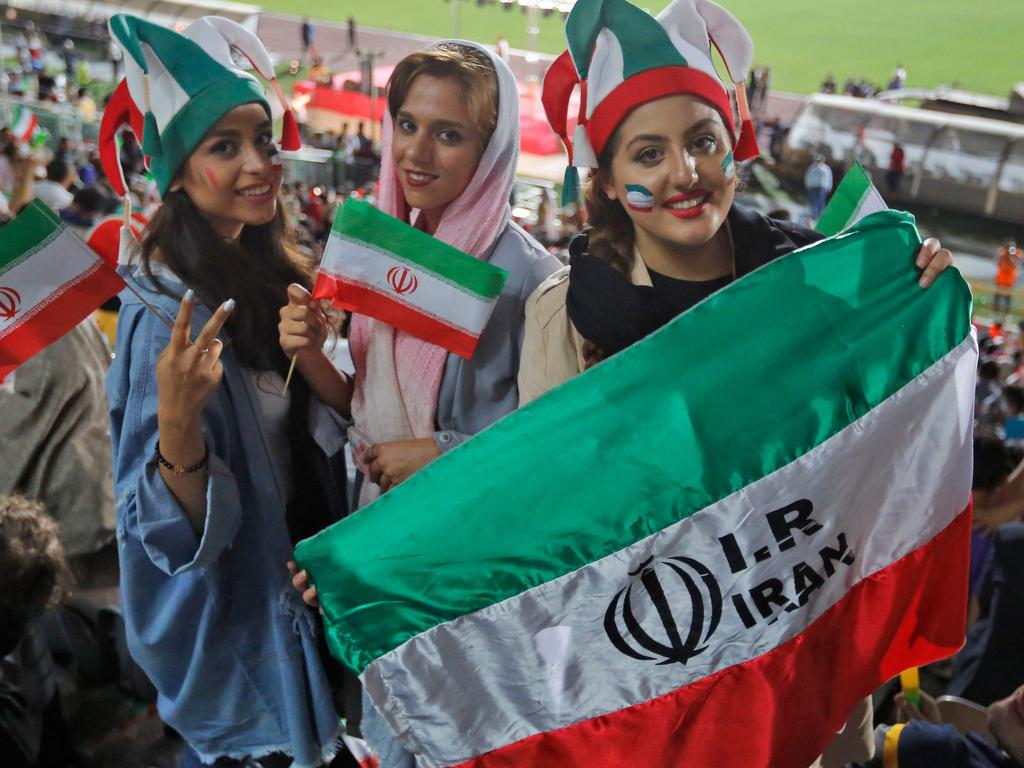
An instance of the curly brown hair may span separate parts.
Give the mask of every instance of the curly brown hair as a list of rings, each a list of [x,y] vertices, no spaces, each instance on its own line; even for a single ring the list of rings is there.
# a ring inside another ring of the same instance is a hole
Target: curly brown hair
[[[19,495],[1,495],[0,500],[0,656],[9,653],[19,642],[29,621],[46,608],[59,602],[71,584],[71,577],[58,536],[58,525],[46,512],[42,503],[27,499]]]

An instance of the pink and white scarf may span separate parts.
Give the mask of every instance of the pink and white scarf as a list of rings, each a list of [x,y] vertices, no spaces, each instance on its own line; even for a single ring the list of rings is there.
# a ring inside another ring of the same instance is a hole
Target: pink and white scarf
[[[437,404],[447,351],[371,318],[356,314],[351,321],[349,340],[356,371],[352,408],[354,424],[373,443],[433,436]],[[434,236],[452,246],[479,258],[486,258],[510,219],[509,201],[519,156],[519,103],[516,82],[508,65],[487,48],[464,40],[442,40],[427,48],[454,42],[485,51],[497,73],[498,103],[496,127],[467,189],[446,208]],[[380,190],[377,203],[380,210],[410,224],[418,211],[410,210],[402,192],[391,150],[394,127],[390,115],[385,113]],[[380,496],[379,487],[364,478],[358,506],[364,506]]]

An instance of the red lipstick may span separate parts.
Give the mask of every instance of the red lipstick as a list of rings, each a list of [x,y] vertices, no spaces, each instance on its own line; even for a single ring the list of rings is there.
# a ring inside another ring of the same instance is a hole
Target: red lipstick
[[[706,204],[709,193],[704,190],[692,190],[684,193],[678,193],[666,199],[662,202],[662,206],[669,213],[679,219],[691,219],[699,217],[706,210]],[[670,208],[669,206],[676,203],[686,202],[693,200],[703,200],[698,204],[689,208]]]
[[[403,172],[405,176],[405,179],[409,186],[414,187],[423,187],[435,180],[438,176],[419,171],[414,171],[406,168]],[[420,178],[413,178],[413,174],[417,174],[419,176],[426,176],[426,179]]]

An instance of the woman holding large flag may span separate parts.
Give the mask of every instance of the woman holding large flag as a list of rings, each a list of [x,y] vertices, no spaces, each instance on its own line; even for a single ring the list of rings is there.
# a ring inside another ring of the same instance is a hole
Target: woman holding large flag
[[[655,18],[624,0],[579,0],[566,22],[567,51],[556,60],[545,77],[543,100],[549,121],[566,144],[570,160],[569,187],[576,168],[595,169],[584,195],[590,228],[570,243],[571,265],[548,278],[529,299],[519,389],[524,404],[643,338],[736,279],[781,256],[821,239],[819,234],[787,222],[774,220],[733,204],[738,181],[737,162],[757,157],[758,151],[743,89],[752,62],[752,41],[744,28],[727,10],[708,0],[674,0]],[[871,731],[870,700],[864,700],[833,747],[850,760],[862,758]],[[934,239],[926,240],[916,259],[924,289],[952,262],[951,254]],[[570,96],[578,85],[583,95],[576,127],[570,136],[567,112]],[[735,87],[732,95],[720,79],[712,58],[712,45],[718,50]]]
[[[469,360],[384,323],[359,314],[353,317],[349,339],[357,371],[353,381],[337,371],[322,352],[327,327],[318,303],[299,287],[289,288],[290,304],[281,311],[281,346],[291,355],[318,398],[354,420],[355,434],[370,447],[362,459],[359,504],[364,505],[515,408],[519,397],[516,384],[526,298],[560,264],[511,219],[509,203],[519,152],[518,92],[509,66],[485,47],[463,41],[443,41],[399,61],[389,82],[379,203],[381,210],[460,250],[509,272],[490,318]],[[404,753],[372,710],[364,710],[364,735],[380,750],[384,767],[411,764],[411,756]],[[304,572],[296,575],[296,587],[308,587]]]
[[[583,196],[591,228],[570,243],[571,264],[548,279],[530,299],[519,386],[522,403],[529,402],[600,360],[638,341],[716,291],[770,261],[821,238],[816,232],[733,205],[738,182],[737,163],[757,156],[758,150],[743,88],[752,61],[753,45],[748,33],[727,10],[708,0],[674,0],[655,18],[624,0],[580,0],[566,22],[567,51],[556,60],[545,77],[543,100],[550,123],[568,148],[571,180],[577,168],[595,170]],[[916,258],[924,288],[951,263],[951,254],[929,238]],[[568,108],[570,95],[581,84],[583,95],[576,127],[570,135]],[[719,51],[733,85],[733,96],[719,77],[711,56],[712,45]]]
[[[342,495],[330,478],[329,458],[341,443],[318,445],[309,426],[331,419],[300,381],[281,394],[287,359],[277,343],[275,308],[285,303],[288,284],[308,284],[309,276],[293,258],[278,197],[282,177],[266,94],[254,76],[239,68],[232,57],[241,53],[264,77],[273,78],[271,59],[258,39],[242,27],[221,17],[201,17],[180,35],[129,15],[116,15],[109,21],[112,36],[125,51],[126,80],[109,108],[142,130],[142,142],[164,201],[146,231],[127,276],[136,291],[122,293],[115,360],[107,379],[113,442],[122,603],[130,651],[157,688],[159,713],[187,741],[181,764],[250,765],[252,760],[291,758],[297,768],[320,766],[334,754],[339,722],[317,646],[316,616],[292,589],[286,565],[294,544],[343,514]],[[283,146],[297,148],[294,120],[286,107]]]

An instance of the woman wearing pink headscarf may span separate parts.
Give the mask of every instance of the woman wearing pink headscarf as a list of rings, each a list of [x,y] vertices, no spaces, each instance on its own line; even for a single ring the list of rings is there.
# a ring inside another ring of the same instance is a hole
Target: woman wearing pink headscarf
[[[357,371],[353,380],[336,370],[322,351],[327,325],[318,302],[296,284],[289,289],[289,304],[281,310],[281,345],[321,400],[352,421],[371,446],[363,459],[359,506],[363,506],[429,462],[517,407],[516,377],[523,331],[525,301],[533,289],[561,265],[512,220],[509,203],[519,151],[518,98],[515,81],[507,65],[485,48],[463,41],[443,41],[400,61],[389,81],[379,204],[380,209],[465,252],[509,271],[509,277],[471,360],[467,360],[374,319],[354,315],[349,340]]]
[[[281,310],[280,343],[319,399],[352,421],[371,447],[365,452],[357,485],[361,507],[515,408],[518,402],[517,375],[524,330],[524,307],[532,291],[561,265],[511,220],[510,199],[519,150],[518,92],[509,66],[485,48],[463,41],[443,41],[400,61],[389,81],[379,204],[380,209],[465,252],[508,271],[509,276],[472,358],[467,360],[374,319],[354,315],[348,339],[357,371],[353,380],[336,370],[322,351],[327,326],[319,304],[297,284],[289,288],[289,304]],[[393,760],[383,748],[384,766],[404,763],[396,743]],[[308,586],[304,572],[295,575],[295,585],[304,589]],[[315,601],[315,592],[309,588],[306,601]]]

